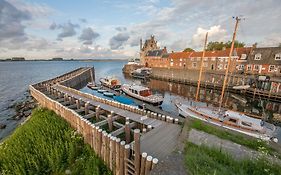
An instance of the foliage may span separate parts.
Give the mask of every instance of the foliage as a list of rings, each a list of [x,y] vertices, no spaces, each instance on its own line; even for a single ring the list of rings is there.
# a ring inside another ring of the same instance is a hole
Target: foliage
[[[203,146],[198,146],[191,143],[187,143],[185,150],[185,164],[190,174],[202,175],[213,174],[226,174],[235,175],[239,174],[242,175],[251,174],[256,175],[261,174],[259,175],[270,174],[281,174],[281,166],[277,165],[265,160],[263,157],[253,160],[246,159],[238,161],[229,155],[220,151],[220,150],[202,145]]]
[[[217,42],[219,41],[212,42],[212,41],[208,43],[206,51],[207,50],[211,51],[214,50],[223,50],[223,48],[230,48],[232,43],[231,41],[228,41],[224,43],[225,42]],[[244,47],[245,45],[245,43],[237,41],[234,42],[234,47],[236,48],[240,47]]]
[[[191,48],[186,48],[182,51],[185,52],[193,52],[195,50]]]
[[[70,128],[69,124],[50,110],[38,108],[33,111],[32,116],[24,125],[17,128],[15,132],[0,145],[0,174],[64,174],[67,172],[73,174],[110,174],[110,172],[99,158],[94,154],[89,145],[84,144],[82,137],[76,133],[73,129]]]
[[[191,121],[190,126],[192,128],[203,131],[210,134],[215,135],[220,138],[232,141],[233,142],[240,144],[255,150],[259,150],[261,148],[265,148],[268,152],[272,153],[274,150],[264,141],[258,139],[252,138],[250,138],[244,135],[238,133],[230,132],[224,129],[217,128],[217,127],[206,124],[199,120],[195,120],[195,119]]]

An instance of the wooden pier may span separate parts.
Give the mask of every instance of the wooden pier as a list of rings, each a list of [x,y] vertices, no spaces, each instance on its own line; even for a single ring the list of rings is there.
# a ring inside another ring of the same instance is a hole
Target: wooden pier
[[[94,81],[94,72],[93,68],[81,68],[56,78],[39,83],[30,86],[31,95],[43,106],[53,110],[67,121],[79,133],[84,137],[84,141],[90,145],[97,154],[112,171],[115,174],[121,175],[126,174],[146,175],[157,165],[158,161],[163,159],[174,151],[177,138],[181,131],[178,119],[165,115],[123,104],[95,96],[90,94],[84,93],[73,88],[80,87],[90,81]]]

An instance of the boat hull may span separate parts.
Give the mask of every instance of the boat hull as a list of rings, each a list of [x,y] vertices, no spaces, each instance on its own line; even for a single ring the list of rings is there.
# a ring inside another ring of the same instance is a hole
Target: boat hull
[[[154,106],[161,106],[163,102],[163,101],[156,102],[152,102],[144,99],[141,99],[128,93],[127,92],[122,90],[125,94],[131,97],[144,102],[150,104]]]

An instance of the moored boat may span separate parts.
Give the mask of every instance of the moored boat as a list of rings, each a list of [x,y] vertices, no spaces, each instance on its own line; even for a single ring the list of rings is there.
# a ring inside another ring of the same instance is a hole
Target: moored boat
[[[132,77],[141,79],[145,79],[149,78],[149,77],[151,74],[151,68],[149,68],[143,67],[145,68],[140,68],[135,70],[131,72]]]
[[[163,102],[163,97],[160,95],[153,95],[151,90],[148,88],[143,86],[137,85],[133,85],[125,84],[121,86],[122,91],[126,94],[137,99],[153,105],[158,106],[162,104]]]
[[[225,128],[249,135],[254,137],[259,138],[266,140],[268,140],[273,137],[273,134],[276,129],[276,127],[272,124],[265,122],[260,119],[253,118],[248,116],[245,114],[240,112],[223,109],[218,110],[220,109],[213,107],[204,107],[195,105],[190,102],[192,104],[185,104],[177,103],[176,105],[178,109],[180,115],[184,117],[191,117],[196,118],[203,121],[217,125]]]
[[[107,90],[103,89],[98,89],[98,92],[101,93],[107,92]]]
[[[87,85],[87,87],[91,89],[96,90],[99,88],[94,82],[89,82]]]
[[[121,83],[120,82],[117,78],[113,77],[107,77],[103,78],[100,78],[100,81],[101,85],[105,86],[112,89],[119,89],[121,87]]]
[[[112,97],[116,94],[109,92],[103,92],[104,97],[105,96]]]

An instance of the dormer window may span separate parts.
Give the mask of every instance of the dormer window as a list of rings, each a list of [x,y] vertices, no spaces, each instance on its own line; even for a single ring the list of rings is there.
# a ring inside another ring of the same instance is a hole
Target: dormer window
[[[261,60],[261,55],[262,54],[258,53],[256,54],[255,55],[254,61],[255,60]]]
[[[281,53],[277,53],[279,54],[275,54],[275,60],[281,60]]]
[[[241,60],[245,60],[247,56],[246,54],[241,54]]]

